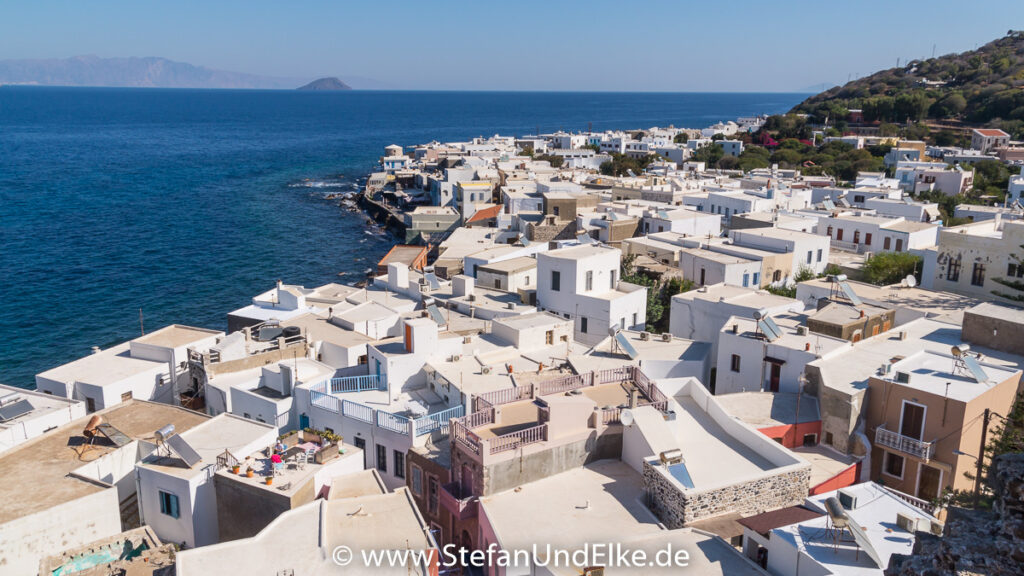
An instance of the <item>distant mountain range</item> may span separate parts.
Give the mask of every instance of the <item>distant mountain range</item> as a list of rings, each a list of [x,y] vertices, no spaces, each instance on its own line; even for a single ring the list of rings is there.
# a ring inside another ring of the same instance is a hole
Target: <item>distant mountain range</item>
[[[40,59],[0,60],[0,84],[22,84],[56,86],[189,88],[245,89],[294,89],[308,83],[311,78],[283,78],[217,70],[158,57],[101,58],[96,56],[79,56],[65,59]],[[369,79],[353,78],[347,80],[354,87],[368,89],[387,89],[386,85]]]

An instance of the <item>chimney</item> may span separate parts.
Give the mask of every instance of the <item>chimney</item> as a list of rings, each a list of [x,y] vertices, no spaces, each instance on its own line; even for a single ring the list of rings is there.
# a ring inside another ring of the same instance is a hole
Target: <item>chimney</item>
[[[409,280],[408,276],[409,272],[408,266],[402,263],[388,263],[388,285],[394,291],[407,289],[409,286]]]
[[[811,346],[810,342],[806,342],[808,343],[805,343],[805,351],[810,351],[811,347]]]
[[[864,318],[865,316],[865,312],[862,308],[862,310],[860,310],[859,316],[860,318]]]
[[[473,277],[466,275],[458,275],[453,278],[453,295],[456,297],[467,297],[473,295],[474,291],[475,281]]]

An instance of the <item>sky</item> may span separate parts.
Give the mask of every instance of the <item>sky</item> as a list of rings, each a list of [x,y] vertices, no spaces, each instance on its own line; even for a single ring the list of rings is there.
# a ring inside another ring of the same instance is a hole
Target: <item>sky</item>
[[[815,91],[912,59],[972,49],[1005,34],[1010,26],[1024,26],[1024,4],[1021,0],[957,2],[839,1],[777,1],[519,0],[508,2],[425,0],[351,0],[280,2],[249,0],[151,2],[75,1],[27,2],[0,0],[0,59],[34,58],[156,56],[222,70],[304,79],[328,76],[368,78],[394,89],[451,90],[683,91],[802,92]]]

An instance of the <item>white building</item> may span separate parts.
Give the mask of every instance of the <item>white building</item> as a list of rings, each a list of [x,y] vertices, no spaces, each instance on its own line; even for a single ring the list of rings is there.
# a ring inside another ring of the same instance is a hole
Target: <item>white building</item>
[[[55,428],[86,415],[85,403],[79,401],[55,396],[34,391],[0,384],[0,453],[10,449]]]
[[[769,250],[775,252],[781,252],[792,253],[792,275],[796,274],[802,269],[807,268],[813,271],[815,275],[822,274],[829,261],[830,249],[830,240],[814,234],[777,228],[753,228],[755,229],[734,230],[729,234],[735,244]],[[767,280],[774,282],[785,280],[772,278]]]
[[[674,232],[690,236],[704,237],[711,236],[718,236],[721,230],[721,216],[683,208],[670,210],[662,209],[645,210],[641,222],[641,230],[643,234],[647,234],[663,232]]]
[[[972,129],[971,148],[979,151],[983,154],[993,151],[998,148],[1009,146],[1010,135],[1000,129]]]
[[[646,326],[646,288],[620,281],[619,274],[622,251],[618,249],[600,245],[581,245],[538,254],[538,276],[537,303],[540,308],[575,320],[574,337],[580,342],[593,344],[607,337],[610,328],[641,330]]]
[[[95,349],[93,354],[36,375],[36,387],[40,392],[84,401],[88,412],[100,410],[134,398],[172,404],[181,403],[179,394],[189,387],[187,365],[190,350],[204,352],[214,346],[225,333],[218,331],[179,325],[171,325],[125,343],[103,350]]]
[[[897,218],[869,215],[855,212],[837,215],[821,216],[816,229],[816,233],[831,238],[831,247],[860,253],[889,251],[898,252],[924,249],[937,245],[940,223],[909,221],[901,217]]]
[[[1024,264],[1019,259],[1024,241],[1024,221],[1003,221],[997,218],[945,229],[940,233],[937,247],[933,250],[926,252],[922,275],[922,284],[927,288],[972,296],[982,299],[1003,299],[1007,296],[1021,296],[1021,293],[1003,282],[1018,282],[1024,280]]]

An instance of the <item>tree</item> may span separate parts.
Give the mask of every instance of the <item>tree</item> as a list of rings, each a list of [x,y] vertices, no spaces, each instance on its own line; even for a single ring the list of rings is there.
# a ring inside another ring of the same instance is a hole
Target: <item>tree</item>
[[[897,283],[912,274],[919,278],[920,273],[918,269],[922,261],[922,257],[906,252],[884,252],[873,255],[864,265],[863,270],[866,280],[870,283],[883,286]]]
[[[692,160],[699,162],[705,162],[708,167],[715,166],[720,159],[724,156],[724,148],[719,144],[714,144],[702,147],[697,150],[692,157]]]
[[[562,166],[564,162],[564,157],[555,155],[544,154],[535,156],[534,159],[540,161],[548,161],[553,168],[558,168]]]
[[[1014,292],[1007,292],[1000,290],[995,290],[991,293],[1006,299],[1018,302],[1024,302],[1024,282],[1021,278],[1024,274],[1024,259],[1016,253],[1012,253],[1008,255],[1012,261],[1008,266],[1008,273],[1006,278],[1001,277],[993,278],[994,281],[1012,290]],[[1024,244],[1019,247],[1024,249]]]
[[[673,138],[673,142],[679,144],[688,143],[688,134],[685,132],[680,132]]]

